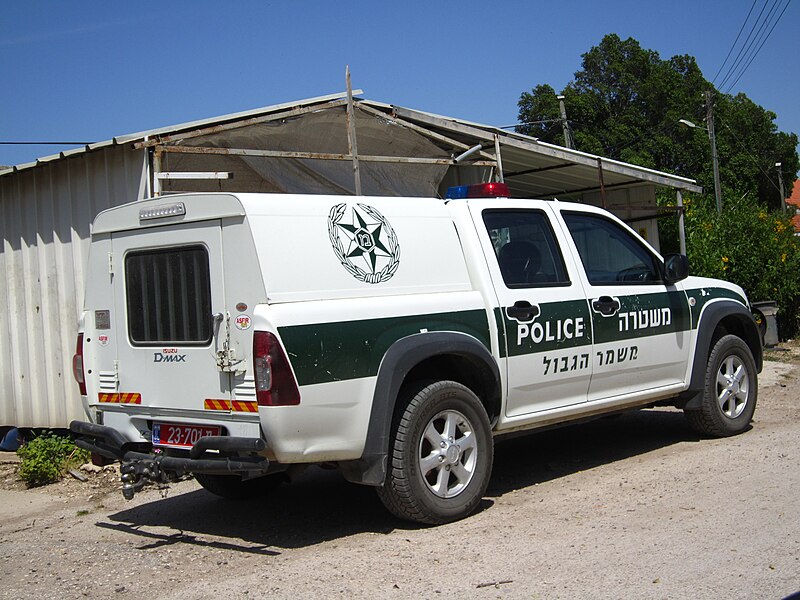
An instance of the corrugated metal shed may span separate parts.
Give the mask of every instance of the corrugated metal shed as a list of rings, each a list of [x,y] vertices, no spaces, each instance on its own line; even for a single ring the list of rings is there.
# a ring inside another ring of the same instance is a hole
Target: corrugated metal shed
[[[67,160],[48,161],[36,168],[26,168],[10,177],[0,177],[0,228],[3,232],[0,253],[0,346],[3,358],[0,368],[0,424],[30,427],[65,427],[71,419],[82,417],[81,403],[72,376],[71,361],[75,348],[77,318],[83,302],[84,270],[87,258],[90,223],[98,212],[113,205],[136,200],[144,194],[144,151],[122,146],[107,145],[99,149],[80,153]]]
[[[152,191],[204,190],[354,193],[353,157],[348,148],[347,117],[354,121],[365,193],[419,195],[442,194],[446,186],[504,177],[515,196],[569,199],[607,205],[625,219],[648,218],[654,215],[654,187],[661,186],[692,192],[701,191],[694,181],[548,144],[498,128],[358,98],[349,105],[344,94],[334,94],[114,138],[0,171],[0,352],[0,424],[27,427],[66,427],[70,420],[84,415],[70,370],[82,301],[90,222],[102,209],[148,197]],[[228,171],[232,180],[160,180],[158,173],[174,171]],[[454,158],[481,144],[471,157],[457,162]]]

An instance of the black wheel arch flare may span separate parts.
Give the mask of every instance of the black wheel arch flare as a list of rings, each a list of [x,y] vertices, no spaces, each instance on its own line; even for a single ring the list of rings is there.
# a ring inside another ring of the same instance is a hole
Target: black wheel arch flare
[[[733,300],[720,300],[705,307],[700,317],[697,328],[697,336],[692,364],[692,370],[688,389],[680,396],[684,402],[683,408],[692,409],[694,404],[699,405],[703,389],[707,362],[714,343],[718,338],[727,333],[736,335],[742,339],[750,349],[756,365],[757,372],[761,372],[763,364],[763,358],[761,338],[752,313],[743,305]]]
[[[499,366],[489,350],[477,339],[467,334],[456,332],[427,332],[408,336],[397,341],[386,352],[378,370],[366,440],[362,457],[358,460],[340,463],[340,470],[350,482],[376,486],[383,485],[387,470],[387,459],[392,423],[398,397],[410,373],[432,359],[455,359],[464,361],[469,365],[472,379],[484,389],[472,390],[482,398],[491,422],[499,414],[501,397],[501,380]],[[445,378],[452,375],[445,373]]]

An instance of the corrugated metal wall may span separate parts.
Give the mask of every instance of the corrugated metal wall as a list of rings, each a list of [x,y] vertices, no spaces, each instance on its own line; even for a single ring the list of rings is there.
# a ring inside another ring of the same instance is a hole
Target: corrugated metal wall
[[[2,239],[0,250],[0,426],[64,428],[72,419],[84,417],[81,401],[72,375],[71,362],[75,347],[78,316],[83,304],[84,277],[89,243],[89,227],[96,214],[109,207],[143,198],[145,193],[145,152],[125,146],[111,146],[0,177],[0,232]]]

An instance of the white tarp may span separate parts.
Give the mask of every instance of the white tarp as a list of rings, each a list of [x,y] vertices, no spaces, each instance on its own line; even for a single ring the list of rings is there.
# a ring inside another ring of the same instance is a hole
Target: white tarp
[[[352,160],[279,158],[207,154],[183,154],[166,152],[162,161],[162,171],[229,171],[233,173],[233,180],[172,180],[164,182],[163,191],[221,191],[329,194],[355,194],[355,187]],[[339,154],[348,155],[348,141],[345,109],[341,107],[274,122],[266,122],[192,138],[178,143],[184,146]],[[449,166],[414,163],[395,163],[359,161],[362,193],[366,195],[435,197]],[[419,133],[390,121],[356,109],[356,133],[358,154],[397,157],[449,158],[450,154]]]

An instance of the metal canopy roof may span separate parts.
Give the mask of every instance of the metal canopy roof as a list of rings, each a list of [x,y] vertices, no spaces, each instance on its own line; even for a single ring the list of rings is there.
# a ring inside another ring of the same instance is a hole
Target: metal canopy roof
[[[699,193],[703,190],[694,180],[614,160],[543,142],[533,137],[507,131],[494,127],[391,105],[382,104],[364,100],[363,103],[390,111],[405,120],[425,126],[471,145],[480,142],[492,143],[496,134],[500,139],[504,175],[507,182],[516,195],[523,197],[539,197],[568,196],[600,190],[598,173],[601,163],[605,189],[642,184],[648,184]]]
[[[607,189],[648,185],[673,188],[700,194],[702,189],[694,180],[617,161],[542,142],[532,137],[481,124],[360,98],[355,98],[356,107],[426,134],[442,146],[452,150],[457,147],[468,148],[481,143],[485,152],[476,153],[476,158],[493,154],[499,142],[504,177],[515,197],[578,197],[582,194]],[[117,137],[19,165],[0,171],[0,177],[50,162],[113,145],[150,143],[191,131],[230,125],[237,126],[259,121],[267,117],[309,111],[345,97],[345,92],[266,107]],[[354,90],[356,96],[364,93],[360,90]]]

